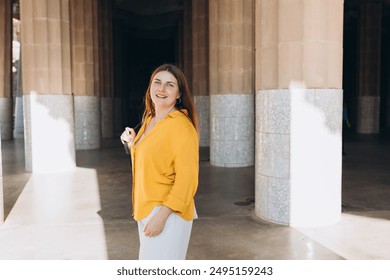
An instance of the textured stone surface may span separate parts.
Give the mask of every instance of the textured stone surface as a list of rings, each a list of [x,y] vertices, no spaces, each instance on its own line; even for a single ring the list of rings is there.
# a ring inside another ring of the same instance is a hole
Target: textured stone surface
[[[254,95],[248,94],[228,94],[226,95],[212,95],[210,99],[210,160],[212,165],[228,167],[239,167],[250,166],[254,164]]]
[[[312,89],[290,88],[292,89],[268,90],[259,90],[256,95],[256,161],[255,165],[256,179],[256,214],[265,219],[277,223],[290,225],[295,223],[308,226],[335,221],[340,215],[341,166],[342,90],[328,89]],[[305,196],[311,197],[309,202]]]
[[[95,149],[100,148],[101,144],[101,124],[100,120],[101,118],[100,101],[100,97],[92,96],[75,96],[74,99],[75,121],[76,147],[76,149]]]
[[[194,101],[198,117],[199,130],[200,138],[200,146],[202,147],[206,147],[210,146],[210,96],[194,96]]]
[[[9,98],[0,97],[0,123],[1,137],[3,140],[7,140],[12,139],[12,121],[13,123],[12,116],[12,100],[13,99]]]
[[[23,97],[21,97],[17,96],[15,100],[15,122],[13,134],[14,138],[24,138],[24,130],[23,103]]]

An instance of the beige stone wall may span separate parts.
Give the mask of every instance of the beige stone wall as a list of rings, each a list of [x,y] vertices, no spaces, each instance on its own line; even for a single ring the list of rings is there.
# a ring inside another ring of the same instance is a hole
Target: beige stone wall
[[[99,94],[98,88],[99,82],[94,80],[100,78],[94,73],[98,72],[99,62],[96,54],[97,42],[96,38],[97,34],[96,18],[97,16],[96,1],[90,0],[70,0],[71,27],[72,49],[72,91],[75,96],[93,96]]]
[[[178,55],[182,54],[179,60],[179,66],[182,67],[184,73],[188,82],[190,92],[192,92],[192,84],[191,82],[193,78],[193,67],[192,34],[193,30],[192,21],[192,1],[183,1],[183,10],[182,25],[180,37],[182,37],[182,45],[183,51],[178,53]]]
[[[112,42],[113,38],[112,33],[112,9],[110,0],[100,0],[98,7],[99,27],[98,25],[99,33],[99,45],[101,46],[101,50],[99,50],[99,81],[100,95],[103,97],[113,97],[113,67],[112,46]]]
[[[0,57],[0,97],[10,98],[12,94],[11,93],[11,69],[12,47],[12,29],[11,0],[4,0],[0,2]]]
[[[214,1],[209,1],[209,22],[210,74],[210,94],[230,94],[253,93],[253,61],[254,57],[253,50],[253,13],[254,9],[252,0],[216,0]]]
[[[94,70],[94,74],[93,78],[94,84],[94,91],[96,96],[100,96],[100,66],[99,53],[101,50],[99,47],[99,35],[100,37],[99,30],[99,1],[93,1],[92,4],[92,21],[93,29],[92,27],[93,37],[93,52]]]
[[[22,52],[23,90],[25,94],[29,94],[33,92],[44,94],[71,94],[71,70],[70,41],[69,0],[20,0],[21,22]]]
[[[193,64],[192,73],[192,91],[195,96],[200,96],[209,95],[209,89],[208,76],[209,75],[208,66],[209,58],[208,53],[209,49],[208,42],[209,44],[208,35],[208,1],[204,0],[198,0],[196,1],[192,1],[192,60]]]
[[[343,43],[343,0],[321,0],[317,1],[307,0],[256,0],[256,89],[288,88],[292,81],[304,83],[307,88],[342,88],[342,65]]]

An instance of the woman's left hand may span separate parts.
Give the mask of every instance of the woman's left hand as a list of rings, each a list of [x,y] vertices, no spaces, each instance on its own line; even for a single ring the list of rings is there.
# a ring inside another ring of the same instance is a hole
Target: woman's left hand
[[[166,221],[169,216],[173,211],[169,208],[163,205],[155,215],[150,218],[150,219],[145,226],[143,231],[144,231],[145,236],[152,237],[154,237],[158,235],[163,231],[165,224]]]

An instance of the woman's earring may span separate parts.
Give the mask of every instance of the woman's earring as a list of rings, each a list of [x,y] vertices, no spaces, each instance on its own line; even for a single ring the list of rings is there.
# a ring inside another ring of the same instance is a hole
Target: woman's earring
[[[176,99],[176,105],[180,105],[181,103],[181,98],[180,97]]]

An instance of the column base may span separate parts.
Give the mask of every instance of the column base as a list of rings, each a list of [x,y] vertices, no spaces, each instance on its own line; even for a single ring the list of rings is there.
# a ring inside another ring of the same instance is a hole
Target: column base
[[[210,96],[194,96],[194,102],[196,109],[198,117],[199,130],[200,138],[200,146],[203,147],[209,147],[210,145]]]
[[[210,95],[210,131],[211,135],[210,140],[210,163],[215,166],[226,167],[241,167],[252,166],[254,163],[254,94],[220,94],[220,95]]]
[[[17,96],[15,100],[15,121],[14,126],[13,137],[16,139],[20,139],[24,138],[24,132],[23,113],[23,97]]]
[[[73,96],[69,95],[40,95],[32,94],[23,96],[25,127],[25,158],[26,170],[36,173],[61,172],[75,168],[75,153],[74,130],[74,125]]]
[[[100,97],[92,96],[75,96],[74,99],[75,123],[76,146],[76,150],[82,150],[97,149],[101,147],[101,133],[100,110]]]
[[[1,139],[4,140],[8,140],[12,139],[12,128],[13,124],[12,115],[12,98],[8,98],[2,97],[0,99],[0,123]]]
[[[323,226],[337,222],[341,214],[341,157],[342,115],[342,90],[332,89],[279,89],[277,90],[262,90],[256,93],[256,153],[255,176],[255,211],[257,216],[268,221],[279,224],[304,227]]]

